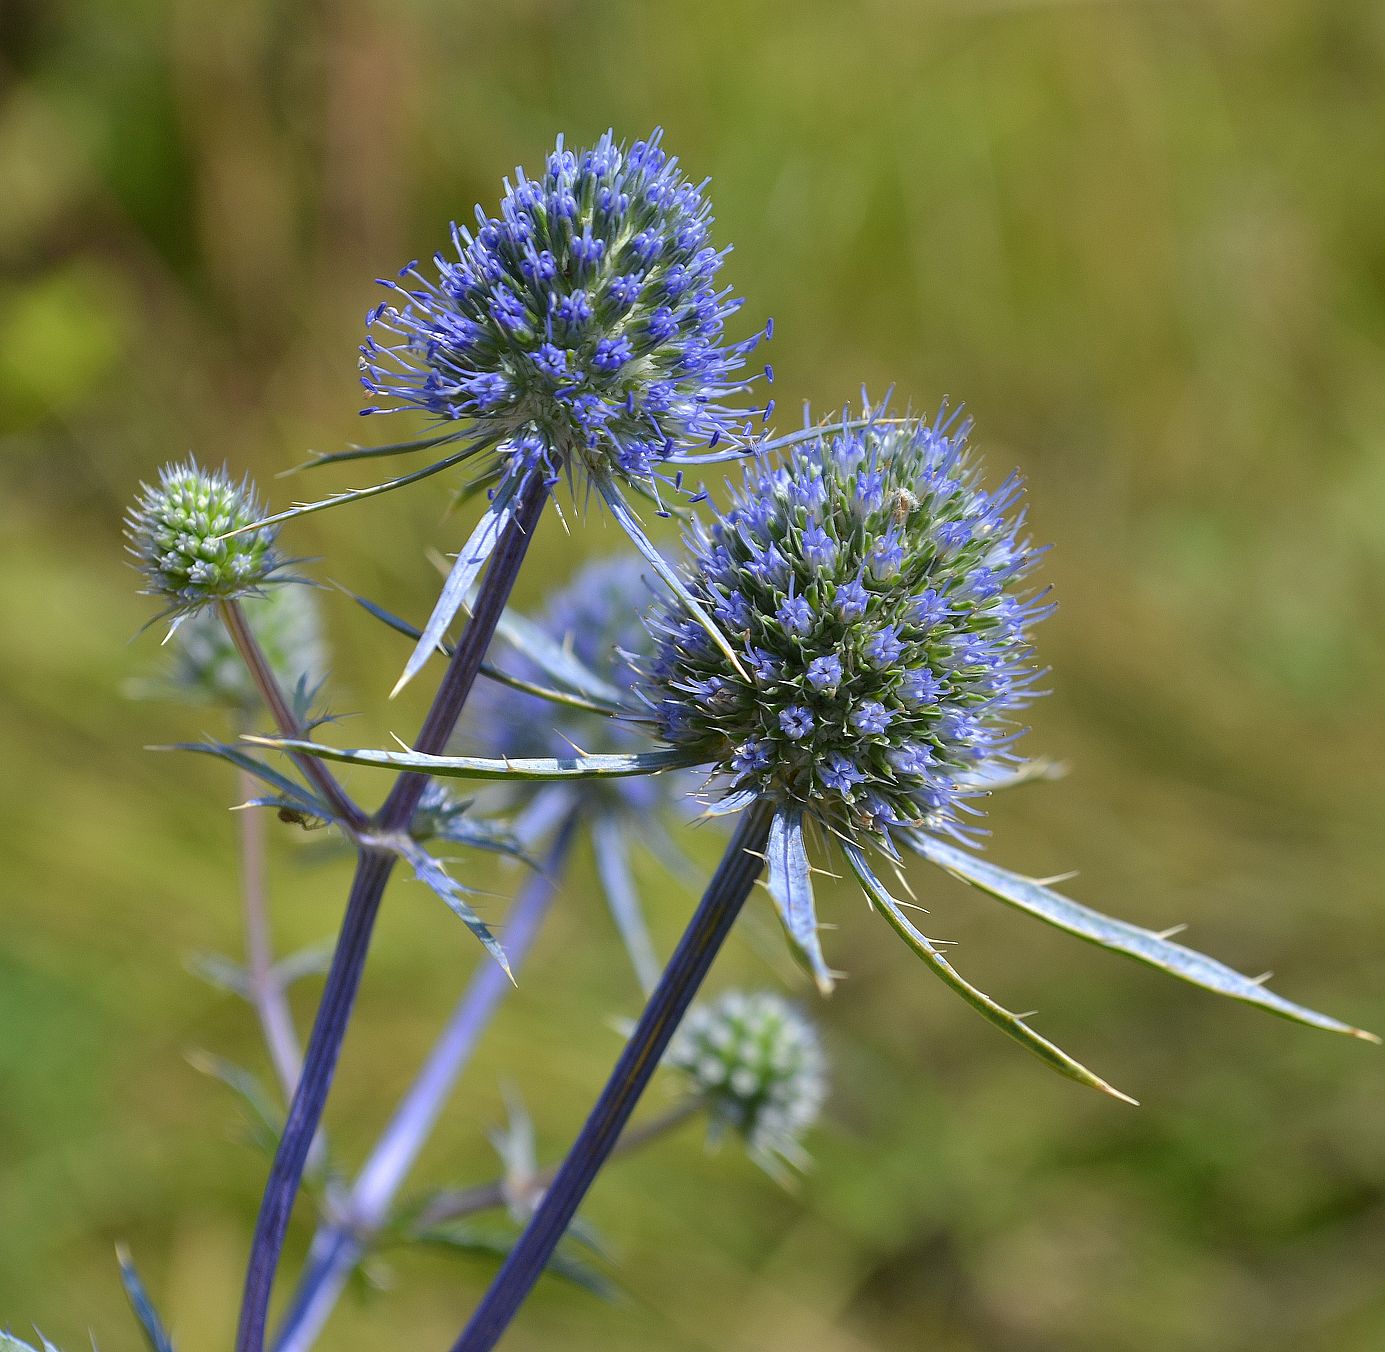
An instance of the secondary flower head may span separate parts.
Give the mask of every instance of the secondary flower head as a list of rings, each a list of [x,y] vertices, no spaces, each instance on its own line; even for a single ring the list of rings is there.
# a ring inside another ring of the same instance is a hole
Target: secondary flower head
[[[145,485],[125,521],[131,552],[145,578],[144,592],[166,598],[171,613],[183,614],[211,602],[255,591],[281,564],[273,546],[276,531],[271,527],[245,531],[265,515],[248,479],[235,484],[224,471],[207,472],[190,459],[186,463],[165,465],[156,486]]]
[[[728,344],[723,326],[741,302],[716,283],[726,253],[710,244],[711,210],[702,185],[686,180],[656,132],[627,147],[608,132],[591,149],[569,151],[561,136],[538,177],[518,168],[494,217],[476,208],[477,228],[452,227],[455,257],[435,255],[436,281],[411,262],[389,286],[396,296],[371,310],[361,362],[365,389],[387,402],[366,412],[418,408],[445,420],[464,420],[489,444],[538,451],[555,472],[580,467],[648,479],[655,465],[690,447],[733,436],[751,411],[727,402],[746,388],[741,370],[758,337]]]
[[[1033,674],[1029,630],[1049,607],[1015,590],[1036,556],[1020,535],[1020,480],[1013,475],[992,492],[985,489],[965,447],[968,425],[953,418],[887,420],[877,414],[855,430],[823,432],[780,467],[749,466],[728,510],[692,534],[693,562],[684,575],[690,593],[719,619],[741,654],[745,675],[680,612],[669,607],[655,621],[660,643],[647,693],[666,739],[703,759],[736,791],[760,794],[807,814],[851,842],[884,841],[897,827],[955,831],[959,801],[980,769],[1003,756],[1016,733],[1009,716],[1028,700]]]
[[[750,993],[731,992],[690,1012],[669,1047],[663,1064],[682,1075],[691,1092],[707,1100],[715,1126],[732,1129],[742,1135],[753,1158],[771,1170],[779,1160],[803,1163],[800,1139],[816,1120],[826,1095],[825,1060],[815,1028],[806,1017],[775,993],[762,991]]]

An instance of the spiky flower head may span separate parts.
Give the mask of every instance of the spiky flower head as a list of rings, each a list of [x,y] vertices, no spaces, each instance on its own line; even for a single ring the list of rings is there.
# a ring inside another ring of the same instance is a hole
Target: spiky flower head
[[[732,991],[707,1004],[696,1006],[688,1015],[666,1052],[664,1064],[681,1075],[692,1093],[705,1099],[712,1113],[714,1126],[732,1129],[743,1137],[752,1156],[767,1166],[781,1159],[797,1164],[803,1161],[800,1139],[816,1120],[826,1096],[825,1060],[815,1027],[803,1014],[776,993],[765,991],[745,993]]]
[[[134,692],[143,696],[178,698],[195,703],[219,705],[243,714],[258,707],[261,698],[221,619],[208,609],[189,616],[163,650],[168,664],[160,679],[140,683]],[[242,599],[244,615],[281,685],[290,690],[312,691],[326,675],[327,656],[315,591],[306,585],[276,586]]]
[[[992,492],[985,489],[965,447],[969,425],[954,418],[886,420],[878,411],[855,430],[823,432],[779,468],[750,465],[728,511],[694,530],[687,586],[734,640],[745,674],[672,606],[655,621],[662,643],[651,669],[650,697],[664,738],[705,760],[730,786],[799,810],[850,841],[882,840],[895,828],[956,829],[956,812],[969,778],[1002,756],[1016,733],[1009,716],[1027,701],[1033,676],[1028,629],[1049,607],[1015,590],[1036,556],[1019,534],[1021,481],[1013,475]]]
[[[127,515],[125,528],[131,551],[145,579],[144,592],[166,598],[171,613],[186,613],[212,601],[245,595],[267,582],[281,563],[273,547],[275,529],[244,530],[262,519],[265,513],[248,479],[235,484],[225,471],[207,471],[191,460],[162,468],[157,486],[141,485],[141,494]]]
[[[569,151],[561,136],[537,178],[518,168],[494,217],[477,207],[477,229],[451,228],[456,258],[435,255],[436,281],[411,262],[389,286],[396,296],[371,310],[361,363],[364,387],[386,403],[365,412],[418,408],[445,420],[464,420],[491,444],[538,449],[554,471],[585,467],[644,479],[680,449],[731,437],[750,411],[726,402],[746,387],[740,372],[756,339],[727,343],[725,321],[741,304],[716,282],[725,254],[710,244],[711,211],[702,185],[686,180],[656,132],[628,147],[607,132],[592,149]]]
[[[535,625],[538,639],[571,656],[578,669],[589,672],[634,712],[634,692],[641,677],[636,664],[649,657],[654,641],[643,618],[655,600],[647,566],[637,557],[623,555],[589,562],[579,569],[563,588],[551,594]],[[571,756],[576,748],[588,751],[630,751],[649,744],[649,732],[639,730],[630,720],[580,708],[553,704],[536,695],[488,682],[476,688],[460,736],[487,756]],[[684,778],[676,775],[586,781],[582,790],[613,805],[644,811],[665,803],[688,787]],[[517,647],[499,662],[507,673],[542,685],[553,683],[535,658]]]

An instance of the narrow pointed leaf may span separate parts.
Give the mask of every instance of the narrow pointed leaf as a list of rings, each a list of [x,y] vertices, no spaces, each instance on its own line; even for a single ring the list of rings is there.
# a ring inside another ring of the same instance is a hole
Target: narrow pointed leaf
[[[843,850],[850,866],[875,906],[895,931],[938,976],[993,1024],[1063,1075],[1127,1103],[1136,1104],[1136,1100],[1116,1089],[1031,1028],[1020,1018],[968,983],[951,965],[934,944],[915,928],[896,901],[875,876],[859,847],[843,843]]]
[[[1136,925],[1110,918],[1026,877],[1005,870],[956,847],[918,832],[912,838],[923,856],[955,876],[995,898],[1094,944],[1120,953],[1210,991],[1265,1009],[1289,1020],[1375,1042],[1380,1038],[1283,998],[1252,979],[1218,961]]]
[[[767,885],[789,937],[808,965],[821,993],[825,995],[833,991],[834,981],[821,952],[810,868],[803,836],[803,816],[800,808],[791,805],[776,812],[771,824],[766,852],[768,868]]]
[[[629,703],[623,692],[594,672],[568,648],[548,635],[537,624],[507,608],[497,625],[497,636],[535,664],[547,677],[576,694],[584,696],[609,712],[629,713]]]
[[[980,791],[989,793],[1037,782],[1061,779],[1067,772],[1067,765],[1041,757],[1024,761],[1007,770],[983,772],[963,777],[959,780],[959,787],[964,791]]]
[[[465,900],[466,889],[452,878],[441,863],[414,842],[405,842],[398,847],[400,855],[412,866],[416,878],[432,890],[481,942],[512,982],[514,978],[504,949],[488,927]]]
[[[365,447],[353,444],[343,451],[324,453],[312,452],[308,460],[280,473],[277,477],[285,477],[307,470],[350,461],[389,457],[417,452],[460,439],[466,433],[453,430],[429,437],[377,446]]]
[[[678,573],[648,538],[638,518],[625,501],[612,479],[606,474],[593,474],[592,478],[614,517],[660,578],[668,585],[691,616],[705,631],[742,677],[750,679],[732,645],[711,616],[688,590]]]
[[[24,1342],[8,1331],[0,1331],[0,1352],[36,1352],[31,1344]],[[42,1345],[43,1352],[58,1352],[57,1348],[40,1333],[36,1331]]]
[[[758,791],[750,789],[733,792],[704,805],[701,815],[706,818],[715,818],[734,814],[749,808],[759,797]]]
[[[662,967],[655,954],[631,873],[628,853],[621,824],[608,814],[597,814],[591,822],[592,841],[599,878],[610,910],[643,991],[648,995],[658,981]]]
[[[283,1129],[283,1113],[259,1079],[252,1072],[225,1058],[206,1052],[195,1052],[187,1057],[193,1068],[223,1083],[241,1100],[250,1113],[249,1134],[253,1144],[271,1155],[277,1147]]]
[[[334,819],[330,807],[288,778],[231,744],[210,743],[182,743],[164,747],[150,748],[157,750],[177,750],[213,756],[226,761],[274,788],[286,799],[306,813],[329,821]]]
[[[480,673],[495,682],[559,705],[608,716],[620,716],[636,722],[636,714],[618,704],[619,692],[591,673],[569,654],[543,636],[546,643],[559,654],[568,657],[568,672],[582,672],[581,681],[595,691],[605,690],[611,698],[595,695],[588,697],[578,693],[546,687],[513,675],[489,663],[482,663]],[[421,638],[422,630],[361,596],[348,592],[354,601],[370,614],[399,633],[416,640]],[[507,637],[512,647],[520,647],[520,640],[513,636],[518,633],[503,617],[497,630],[500,637]],[[453,647],[443,639],[438,646],[440,651],[450,657]],[[547,665],[532,658],[541,669],[548,670]],[[526,647],[525,656],[531,656]]]
[[[431,614],[403,671],[391,694],[391,698],[397,695],[419,671],[433,654],[496,547],[503,532],[511,520],[518,491],[526,473],[521,471],[502,485],[473,532],[459,552]]]
[[[568,757],[492,758],[433,756],[406,750],[394,751],[339,749],[315,742],[263,737],[246,737],[248,742],[292,753],[306,754],[342,763],[421,772],[441,777],[488,780],[522,779],[539,780],[564,780],[636,776],[689,768],[699,762],[686,751],[672,748],[638,753],[574,755]]]
[[[152,1352],[173,1352],[173,1345],[131,1261],[128,1251],[118,1246],[117,1255],[124,1287],[131,1307],[140,1324]]]
[[[489,440],[468,445],[461,450],[424,468],[363,489],[349,490],[332,495],[315,502],[300,504],[228,533],[227,537],[253,531],[342,505],[379,496],[430,477],[463,462],[490,444]]]

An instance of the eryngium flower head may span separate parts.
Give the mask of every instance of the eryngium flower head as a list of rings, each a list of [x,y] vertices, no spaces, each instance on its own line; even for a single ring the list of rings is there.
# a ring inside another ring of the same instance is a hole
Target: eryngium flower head
[[[646,566],[640,559],[627,555],[589,562],[577,571],[565,587],[551,594],[535,625],[545,638],[570,652],[576,661],[635,706],[632,694],[641,678],[634,663],[649,656],[654,642],[643,618],[655,601]],[[541,697],[492,683],[483,683],[474,694],[461,737],[487,756],[571,757],[576,747],[588,751],[637,750],[649,745],[649,737],[621,718],[550,703]],[[682,776],[674,775],[587,781],[581,791],[609,802],[643,811],[667,801],[688,786]],[[551,684],[539,666],[517,649],[499,663],[507,673],[543,685]],[[543,785],[520,785],[532,789]]]
[[[825,1062],[816,1030],[810,1021],[777,994],[762,991],[750,993],[732,992],[691,1010],[666,1052],[664,1064],[682,1075],[692,1093],[705,1099],[712,1113],[714,1125],[741,1133],[752,1156],[766,1166],[779,1159],[802,1163],[800,1139],[817,1118],[826,1095]]]
[[[1017,534],[1023,515],[1012,511],[1023,490],[1016,475],[987,492],[965,448],[968,426],[947,418],[886,420],[877,414],[860,430],[823,434],[801,446],[784,467],[749,466],[729,510],[692,532],[688,587],[734,640],[747,675],[740,674],[699,628],[670,606],[656,621],[662,644],[651,669],[651,699],[665,739],[700,756],[737,789],[798,808],[852,841],[887,837],[893,827],[955,828],[955,813],[968,776],[1001,756],[1016,733],[1008,716],[1027,701],[1033,676],[1028,630],[1048,607],[1015,591],[1035,554]]]
[[[686,181],[656,132],[626,148],[608,132],[593,148],[573,153],[560,138],[539,178],[518,169],[494,218],[477,207],[477,230],[452,226],[455,259],[436,254],[437,281],[427,279],[413,262],[389,285],[398,297],[371,310],[366,323],[390,337],[369,336],[362,349],[363,384],[395,409],[414,407],[445,419],[465,420],[490,441],[541,449],[555,471],[580,465],[645,478],[677,449],[732,435],[751,410],[731,408],[725,401],[745,387],[738,375],[756,339],[728,345],[723,336],[725,321],[741,304],[715,282],[725,254],[710,245],[711,211],[701,185]]]
[[[206,471],[190,459],[186,463],[165,465],[156,486],[141,485],[141,495],[125,518],[130,548],[145,579],[145,593],[164,597],[175,614],[190,611],[209,602],[250,593],[268,580],[280,562],[273,548],[275,529],[267,528],[230,535],[264,518],[264,511],[247,479],[236,485],[224,471]]]
[[[169,656],[165,679],[141,687],[140,693],[175,696],[194,702],[222,705],[243,714],[258,708],[261,697],[220,618],[208,609],[189,616],[163,650]],[[314,589],[305,585],[284,585],[242,599],[244,615],[280,683],[291,691],[302,687],[306,694],[319,684],[326,674],[327,656]]]

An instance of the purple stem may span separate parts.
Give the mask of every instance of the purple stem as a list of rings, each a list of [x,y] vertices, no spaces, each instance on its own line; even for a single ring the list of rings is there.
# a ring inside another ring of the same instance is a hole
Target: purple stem
[[[451,1352],[489,1352],[501,1338],[544,1269],[604,1162],[609,1157],[671,1038],[706,975],[760,873],[773,809],[764,799],[746,810],[696,911],[649,1000],[608,1081],[551,1186]]]

